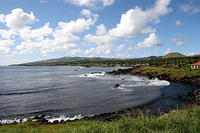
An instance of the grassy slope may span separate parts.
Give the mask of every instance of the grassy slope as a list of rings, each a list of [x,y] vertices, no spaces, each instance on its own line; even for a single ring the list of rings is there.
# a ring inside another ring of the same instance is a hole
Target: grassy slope
[[[162,58],[175,58],[180,57],[184,57],[186,56],[180,53],[169,53],[167,54]]]
[[[156,67],[139,67],[141,68],[134,69],[133,72],[141,72],[142,74],[146,74],[148,72],[157,72],[158,74],[159,75],[164,74],[168,74],[168,70],[170,70],[171,75],[170,76],[174,78],[180,78],[186,76],[196,76],[200,75],[200,70],[195,70],[185,69],[181,68],[183,69],[174,69],[172,68],[168,69],[170,68]]]
[[[200,132],[200,107],[198,106],[193,106],[193,107],[176,111],[172,111],[168,114],[165,114],[161,116],[146,116],[142,115],[136,118],[125,118],[123,119],[110,122],[88,121],[81,121],[73,122],[65,124],[45,125],[40,125],[39,123],[35,122],[28,122],[20,124],[4,126],[0,126],[0,133],[130,133],[134,132],[139,133],[161,133],[159,132],[168,133],[196,133]]]

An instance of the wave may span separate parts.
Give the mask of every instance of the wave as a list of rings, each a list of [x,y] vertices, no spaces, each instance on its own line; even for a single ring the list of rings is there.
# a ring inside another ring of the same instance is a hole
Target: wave
[[[101,78],[105,77],[105,72],[96,72],[92,73],[85,74],[77,75],[71,75],[68,77],[77,77],[84,78],[82,77],[96,78]]]
[[[170,84],[171,83],[165,80],[160,80],[157,78],[153,79],[155,80],[149,80],[151,81],[147,84],[150,86],[169,86]]]
[[[66,121],[64,122],[69,121],[79,120],[83,118],[85,118],[81,115],[76,115],[73,117],[67,117],[63,115],[62,116],[49,118],[47,116],[46,119],[49,123],[53,123],[55,121],[61,122],[62,121]]]
[[[157,79],[148,80],[150,79],[143,79],[140,81],[138,80],[137,82],[133,83],[129,84],[131,83],[128,84],[128,83],[120,85],[123,87],[134,87],[149,86],[169,86],[170,84],[171,83],[165,80],[160,80],[156,78]]]
[[[56,117],[52,117],[48,116],[44,117],[48,122],[49,123],[53,123],[55,121],[61,122],[63,121],[65,122],[70,121],[79,120],[85,117],[81,115],[76,115],[73,117],[67,117],[63,115]],[[22,118],[7,119],[1,120],[0,118],[0,124],[4,125],[8,124],[21,123],[22,123],[29,121],[27,120],[38,121],[38,119],[34,119],[35,116],[31,116],[33,117],[26,118],[20,119]]]
[[[20,118],[15,118],[13,119],[9,119],[1,120],[0,118],[0,124],[4,125],[7,124],[19,123],[23,122],[21,123],[29,121],[28,120],[28,118],[18,119]]]

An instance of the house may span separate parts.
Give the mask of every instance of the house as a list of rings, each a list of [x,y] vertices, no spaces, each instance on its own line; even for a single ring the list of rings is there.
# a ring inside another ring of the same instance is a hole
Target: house
[[[200,69],[200,62],[196,62],[198,63],[191,64],[191,69]]]

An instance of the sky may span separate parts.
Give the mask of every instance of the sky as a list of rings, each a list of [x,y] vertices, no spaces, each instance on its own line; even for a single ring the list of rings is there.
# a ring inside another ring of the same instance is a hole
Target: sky
[[[41,60],[67,56],[96,57],[121,58],[135,58],[151,56],[161,56],[171,52],[179,52],[188,55],[200,54],[200,0],[0,0],[0,66]]]

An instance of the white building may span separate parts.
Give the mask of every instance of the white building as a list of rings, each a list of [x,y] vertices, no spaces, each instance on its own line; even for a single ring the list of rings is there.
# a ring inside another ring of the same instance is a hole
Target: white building
[[[198,63],[195,63],[191,65],[191,69],[200,69],[200,62],[196,62]]]

